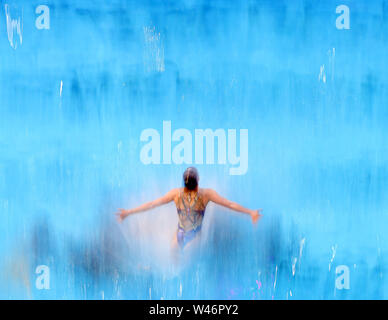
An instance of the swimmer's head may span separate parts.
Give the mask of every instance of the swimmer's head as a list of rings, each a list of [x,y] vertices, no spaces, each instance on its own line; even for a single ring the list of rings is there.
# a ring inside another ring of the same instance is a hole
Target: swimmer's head
[[[199,175],[197,169],[194,167],[188,167],[183,174],[183,182],[185,187],[189,190],[194,190],[197,188],[199,179]]]

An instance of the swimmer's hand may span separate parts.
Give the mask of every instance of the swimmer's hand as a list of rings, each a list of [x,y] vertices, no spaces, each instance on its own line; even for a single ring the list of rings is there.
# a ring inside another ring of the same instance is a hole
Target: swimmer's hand
[[[115,213],[117,217],[119,223],[121,223],[131,212],[130,210],[122,209],[121,208],[117,210],[119,211]]]
[[[252,219],[252,223],[254,224],[258,223],[257,222],[262,216],[261,211],[262,213],[263,209],[259,209],[257,210],[252,210],[250,214],[250,215]]]

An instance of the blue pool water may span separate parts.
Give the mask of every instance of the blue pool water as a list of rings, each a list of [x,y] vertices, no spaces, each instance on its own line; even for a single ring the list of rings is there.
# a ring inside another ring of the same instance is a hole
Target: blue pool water
[[[1,0],[0,5],[0,299],[387,299],[388,153],[387,135],[388,111],[388,1],[238,0],[131,1],[73,0],[26,1]],[[211,204],[206,212],[198,251],[185,256],[179,269],[172,264],[169,248],[177,223],[176,209],[170,204],[129,218],[119,225],[113,216],[118,207],[130,208],[163,195],[172,188],[181,186],[181,175],[189,164],[199,169],[201,186],[215,189],[222,195],[250,208],[263,208],[263,218],[253,227],[248,217]],[[219,130],[226,137],[204,152],[203,164],[196,157],[195,132],[201,129]],[[141,154],[149,140],[141,141],[142,132],[147,129],[158,137],[149,165]],[[336,8],[342,4],[349,8],[349,28],[338,29]],[[187,135],[184,149],[178,152],[179,139],[172,140],[175,131]],[[39,278],[49,270],[45,288],[39,287]],[[235,133],[235,154],[230,144],[233,139],[229,132]],[[240,166],[239,174],[231,174],[231,170]],[[246,129],[248,143],[241,138]],[[47,267],[42,274],[38,266]]]

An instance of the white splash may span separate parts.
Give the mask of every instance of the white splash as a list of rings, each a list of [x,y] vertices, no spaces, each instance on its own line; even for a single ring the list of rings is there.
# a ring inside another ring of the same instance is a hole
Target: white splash
[[[164,49],[163,44],[161,40],[161,36],[160,32],[156,32],[155,26],[152,27],[148,26],[143,28],[145,42],[144,55],[144,65],[146,72],[153,72],[151,71],[163,72],[165,71],[164,54]]]
[[[335,79],[334,78],[334,74],[335,60],[335,48],[333,48],[329,50],[328,49],[329,64],[331,76],[331,80]]]
[[[6,17],[7,33],[9,42],[12,48],[16,50],[17,46],[16,36],[14,40],[14,35],[15,31],[16,33],[19,37],[20,45],[22,44],[22,40],[23,22],[22,17],[18,17],[14,19],[11,17],[10,10],[10,6],[7,4],[5,4],[5,13]]]
[[[300,267],[300,263],[303,252],[303,250],[305,243],[306,238],[302,238],[300,242],[299,253],[298,258],[296,257],[293,258],[292,263],[292,275],[295,276],[296,270],[296,265],[299,260],[298,270]]]
[[[296,266],[296,264],[298,260],[296,257],[294,257],[292,263],[292,275],[295,276]]]
[[[277,278],[278,266],[276,264],[275,274],[275,278],[273,287],[275,291],[276,288]]]
[[[331,270],[331,266],[336,254],[336,251],[338,246],[336,243],[336,245],[331,247],[332,251],[332,255],[331,259],[329,263],[329,271]]]
[[[320,70],[318,78],[318,80],[324,82],[322,83],[326,83],[327,79],[327,76],[329,76],[331,80],[334,80],[335,68],[335,55],[336,51],[334,47],[327,51],[328,60],[326,61],[327,63],[327,68],[325,68],[325,64],[320,65]]]
[[[63,82],[61,79],[60,86],[60,98],[62,95],[63,86]]]
[[[320,67],[320,71],[318,80],[324,82],[322,83],[326,83],[326,77],[325,68],[324,64]]]
[[[305,244],[306,239],[304,238],[302,238],[300,242],[299,255],[299,261],[300,261],[303,253],[303,249]],[[298,263],[300,264],[300,262]]]
[[[300,263],[303,252],[303,250],[305,243],[306,239],[304,238],[302,238],[300,242],[299,257],[299,265],[300,267]]]

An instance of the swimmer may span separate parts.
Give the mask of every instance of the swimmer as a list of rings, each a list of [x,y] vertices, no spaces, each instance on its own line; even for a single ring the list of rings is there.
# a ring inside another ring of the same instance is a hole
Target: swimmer
[[[222,197],[215,191],[211,189],[198,188],[199,177],[197,169],[193,167],[189,167],[184,172],[183,177],[184,187],[173,189],[163,196],[155,200],[143,204],[135,208],[127,210],[125,209],[118,209],[117,215],[120,223],[130,215],[149,210],[168,203],[174,201],[178,214],[178,226],[177,231],[174,237],[174,242],[178,244],[182,249],[190,242],[197,238],[200,233],[206,207],[210,201],[235,211],[250,215],[251,219],[254,224],[261,218],[262,209],[255,210],[251,210],[242,206],[237,203]]]

